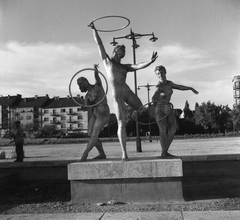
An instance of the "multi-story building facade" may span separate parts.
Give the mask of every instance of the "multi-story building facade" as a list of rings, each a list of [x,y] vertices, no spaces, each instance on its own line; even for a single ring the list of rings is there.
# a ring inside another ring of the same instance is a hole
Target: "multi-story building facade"
[[[239,105],[240,103],[240,75],[236,76],[234,76],[233,81],[232,79],[233,83],[233,94],[234,102],[234,106],[237,105]]]
[[[77,105],[69,96],[65,98],[55,97],[42,109],[43,111],[43,126],[47,124],[55,124],[58,130],[71,131],[76,131],[87,132],[88,126],[88,112],[82,110],[81,106]],[[81,98],[79,97],[75,97],[76,100]]]
[[[23,99],[21,95],[12,96],[0,97],[0,130],[10,130],[12,125],[15,121],[20,120],[23,127],[31,129],[42,127],[46,125],[55,125],[57,130],[79,132],[87,132],[88,126],[88,118],[89,116],[88,111],[84,110],[78,105],[68,96],[66,98],[62,98],[56,97],[50,99],[48,95],[39,97],[37,95],[33,97]],[[75,97],[75,100],[81,102],[80,97]]]
[[[10,114],[11,110],[12,106],[13,106],[22,99],[22,96],[18,94],[15,96],[9,96],[11,95],[5,96],[0,96],[0,129],[8,129],[10,127],[11,123],[11,116],[10,118],[11,112]]]
[[[15,122],[15,121],[19,120],[23,126],[28,126],[32,128],[32,130],[35,126],[35,128],[42,127],[42,119],[41,115],[42,109],[47,104],[50,99],[49,99],[48,95],[39,97],[36,94],[36,96],[28,98],[22,98],[15,102],[10,108],[10,112],[9,117],[11,122]]]

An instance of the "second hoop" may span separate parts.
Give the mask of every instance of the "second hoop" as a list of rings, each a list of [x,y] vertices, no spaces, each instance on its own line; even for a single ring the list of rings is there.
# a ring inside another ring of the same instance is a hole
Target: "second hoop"
[[[168,102],[164,102],[160,103],[162,102],[158,102],[157,103],[158,106],[169,105],[171,109],[170,110],[166,115],[158,120],[157,120],[153,122],[144,123],[139,121],[138,122],[139,124],[144,125],[149,125],[154,124],[164,119],[170,115],[173,110],[173,108],[174,108],[172,103]],[[146,105],[149,105],[149,107],[154,103],[156,103],[156,102],[150,102],[148,103],[147,103],[138,109],[137,111],[139,114],[139,111],[143,109]],[[149,116],[150,118],[150,115]]]
[[[107,94],[108,90],[108,85],[106,77],[98,70],[98,72],[104,79],[106,85],[106,89],[104,90],[106,90],[104,95],[100,101],[92,105],[85,105],[81,103],[80,103],[73,97],[71,89],[72,83],[74,78],[79,74],[85,71],[95,71],[95,69],[91,68],[87,68],[83,69],[75,73],[71,79],[69,85],[69,93],[72,99],[77,105],[88,108],[94,107],[98,105],[103,101]]]

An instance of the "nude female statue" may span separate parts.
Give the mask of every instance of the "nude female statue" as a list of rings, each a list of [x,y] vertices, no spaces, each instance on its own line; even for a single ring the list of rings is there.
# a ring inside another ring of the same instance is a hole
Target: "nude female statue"
[[[176,121],[174,109],[172,112],[171,107],[168,103],[170,102],[171,97],[173,93],[173,89],[182,90],[191,90],[193,93],[198,94],[198,91],[191,87],[176,84],[171,81],[167,80],[166,75],[166,71],[165,67],[161,66],[157,66],[155,69],[155,73],[158,78],[159,78],[159,82],[157,86],[157,88],[152,98],[152,102],[154,102],[154,110],[157,123],[159,130],[159,135],[160,143],[162,150],[161,158],[169,158],[174,157],[174,156],[168,153],[169,148],[173,140],[175,132],[176,132]],[[171,111],[171,113],[165,118],[164,117]]]
[[[126,114],[125,110],[126,106],[125,102],[134,110],[138,110],[142,105],[141,100],[137,97],[126,83],[127,72],[133,72],[137,70],[145,68],[152,64],[157,58],[157,52],[153,52],[151,59],[149,61],[136,64],[122,64],[121,60],[125,55],[125,45],[118,45],[114,48],[111,58],[106,52],[103,43],[93,23],[88,26],[92,27],[94,39],[98,47],[99,53],[105,67],[107,74],[108,79],[112,88],[113,104],[115,111],[118,124],[118,133],[117,131],[119,141],[122,149],[122,160],[128,160],[127,152],[126,147],[126,120],[125,118]]]
[[[91,117],[89,121],[88,135],[90,136],[90,139],[80,161],[82,162],[86,160],[91,149],[95,146],[97,149],[99,153],[99,155],[92,159],[105,159],[106,155],[103,149],[102,144],[102,143],[99,138],[98,139],[99,134],[104,127],[104,126],[108,124],[110,113],[109,107],[107,103],[107,98],[105,97],[102,102],[98,104],[99,105],[93,107],[93,111]],[[98,73],[97,65],[94,65],[95,71],[94,73],[96,81],[94,85],[90,84],[86,78],[82,77],[78,78],[77,83],[81,92],[88,92],[85,96],[85,105],[93,105],[101,101],[101,100],[105,94],[104,89],[103,89],[101,80]]]

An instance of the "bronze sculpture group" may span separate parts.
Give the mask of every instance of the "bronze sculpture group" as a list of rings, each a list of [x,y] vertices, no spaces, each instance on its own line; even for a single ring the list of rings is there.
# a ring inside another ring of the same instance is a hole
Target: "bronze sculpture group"
[[[151,65],[158,57],[157,52],[153,52],[151,59],[148,61],[135,64],[122,64],[121,60],[125,55],[125,45],[117,45],[114,49],[111,58],[106,52],[103,43],[93,22],[89,25],[93,31],[93,36],[99,51],[100,56],[103,62],[106,72],[108,80],[112,88],[113,104],[118,124],[118,129],[117,133],[122,151],[122,160],[124,161],[128,160],[126,145],[126,121],[125,116],[126,110],[126,103],[131,107],[132,111],[136,111],[143,106],[141,101],[137,95],[133,93],[133,92],[126,83],[127,72],[131,72],[145,68]],[[157,66],[155,69],[155,73],[159,80],[156,90],[152,98],[152,102],[154,103],[154,111],[156,120],[159,130],[159,138],[162,151],[161,158],[170,158],[175,157],[168,153],[169,148],[174,136],[176,129],[175,115],[174,111],[169,104],[174,89],[183,90],[190,90],[196,94],[199,93],[191,87],[176,84],[166,79],[166,69],[162,66]],[[99,139],[98,136],[103,127],[108,123],[109,115],[109,108],[107,104],[107,99],[105,98],[102,102],[94,107],[92,116],[89,123],[89,131],[90,139],[86,149],[82,156],[81,161],[86,161],[89,152],[95,145],[99,152],[99,156],[95,157],[98,159],[105,159],[106,157]],[[97,103],[104,96],[104,91],[101,86],[100,79],[97,79],[97,69],[95,72],[96,85],[90,85],[86,79],[78,79],[78,83],[79,87],[82,92],[88,92],[85,98],[85,102]],[[97,85],[100,92],[96,92],[97,88]]]

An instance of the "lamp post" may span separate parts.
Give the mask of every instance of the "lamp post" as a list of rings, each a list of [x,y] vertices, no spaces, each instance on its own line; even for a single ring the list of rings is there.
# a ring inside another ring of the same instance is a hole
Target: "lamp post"
[[[150,40],[153,42],[155,42],[158,38],[154,36],[154,35],[153,31],[152,34],[144,34],[134,33],[131,28],[130,30],[130,34],[123,36],[118,37],[114,37],[112,42],[110,44],[114,46],[118,44],[118,42],[116,42],[116,39],[125,39],[132,40],[133,54],[133,64],[136,64],[136,51],[135,51],[140,45],[137,44],[136,39],[138,39],[145,36],[151,36]],[[136,138],[137,152],[142,152],[141,145],[141,140],[139,134],[138,117],[136,117]],[[134,77],[135,93],[137,96],[137,80],[136,71],[134,71]]]
[[[151,136],[151,132],[150,117],[150,100],[149,95],[150,87],[157,86],[155,85],[149,85],[147,82],[147,85],[144,85],[138,86],[138,90],[140,90],[140,87],[146,87],[147,88],[148,98],[148,112],[149,118],[148,116],[149,130],[149,142],[152,142]]]

